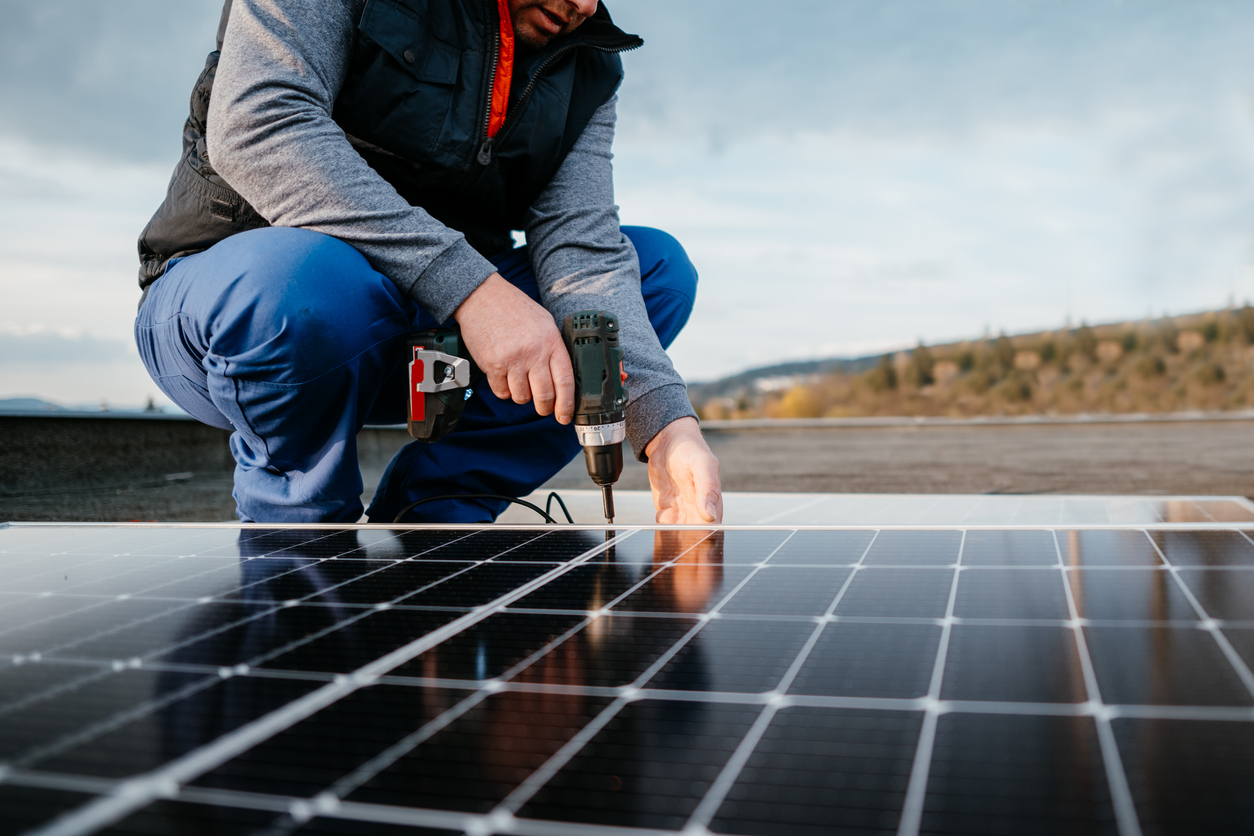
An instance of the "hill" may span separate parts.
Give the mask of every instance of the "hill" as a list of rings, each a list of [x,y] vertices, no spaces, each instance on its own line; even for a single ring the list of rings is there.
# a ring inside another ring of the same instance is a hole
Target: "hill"
[[[952,343],[869,357],[784,364],[750,371],[718,381],[690,386],[690,395],[703,418],[914,416],[925,415],[964,417],[998,415],[1159,412],[1254,408],[1254,307],[1246,307],[1149,320],[1121,322]]]
[[[64,407],[41,399],[30,397],[18,397],[16,398],[0,398],[0,414],[50,412],[61,412],[66,411]]]

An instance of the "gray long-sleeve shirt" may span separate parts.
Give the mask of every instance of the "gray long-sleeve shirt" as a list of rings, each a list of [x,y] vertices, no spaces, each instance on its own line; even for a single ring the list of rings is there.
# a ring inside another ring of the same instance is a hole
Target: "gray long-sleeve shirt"
[[[364,0],[234,0],[209,108],[206,143],[214,169],[272,225],[307,228],[339,238],[355,247],[379,271],[441,321],[447,318],[496,269],[457,232],[406,201],[358,155],[331,113],[345,74]],[[683,384],[649,323],[641,293],[639,263],[633,247],[621,231],[613,193],[611,153],[616,115],[614,97],[598,111],[526,217],[526,234],[542,302],[558,323],[570,312],[591,308],[611,310],[618,316],[630,397],[627,413],[627,436],[638,458],[659,429],[681,417],[694,415]]]

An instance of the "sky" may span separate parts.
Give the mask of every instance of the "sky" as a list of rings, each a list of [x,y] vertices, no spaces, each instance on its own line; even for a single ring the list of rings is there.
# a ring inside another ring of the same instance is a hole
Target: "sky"
[[[643,36],[646,47],[625,56],[614,171],[623,222],[665,228],[684,243],[701,276],[696,312],[670,352],[680,372],[694,382],[784,360],[866,354],[916,344],[1210,309],[1254,299],[1254,18],[1249,0],[802,0],[780,5],[724,0],[620,0],[609,5],[619,26]],[[140,363],[130,335],[137,298],[135,238],[162,196],[175,161],[190,89],[213,43],[219,0],[0,0],[0,397],[35,396],[64,403],[164,404]]]

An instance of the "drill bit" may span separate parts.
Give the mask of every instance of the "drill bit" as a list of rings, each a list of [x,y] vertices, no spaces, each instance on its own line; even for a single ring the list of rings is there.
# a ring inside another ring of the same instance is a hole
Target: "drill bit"
[[[604,513],[608,524],[613,524],[614,518],[614,508],[612,490],[612,486],[607,484],[602,486]]]

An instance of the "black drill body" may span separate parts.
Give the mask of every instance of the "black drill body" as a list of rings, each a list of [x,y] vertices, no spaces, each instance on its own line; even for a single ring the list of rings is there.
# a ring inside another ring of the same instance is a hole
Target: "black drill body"
[[[624,351],[620,345],[617,318],[609,312],[588,310],[568,315],[563,322],[562,335],[571,359],[575,380],[575,411],[573,423],[584,451],[587,470],[594,483],[602,488],[606,522],[612,522],[614,515],[612,486],[620,478],[623,467],[622,443],[625,438],[625,409],[628,398],[623,369]]]
[[[623,469],[622,443],[625,438],[625,408],[628,400],[617,319],[607,311],[586,310],[565,317],[561,333],[572,363],[575,381],[574,427],[584,450],[587,469],[592,481],[602,489],[606,522],[613,522],[614,512],[612,489]],[[409,335],[409,434],[419,441],[435,442],[455,429],[472,384],[482,376],[461,339],[457,327],[426,330]]]

